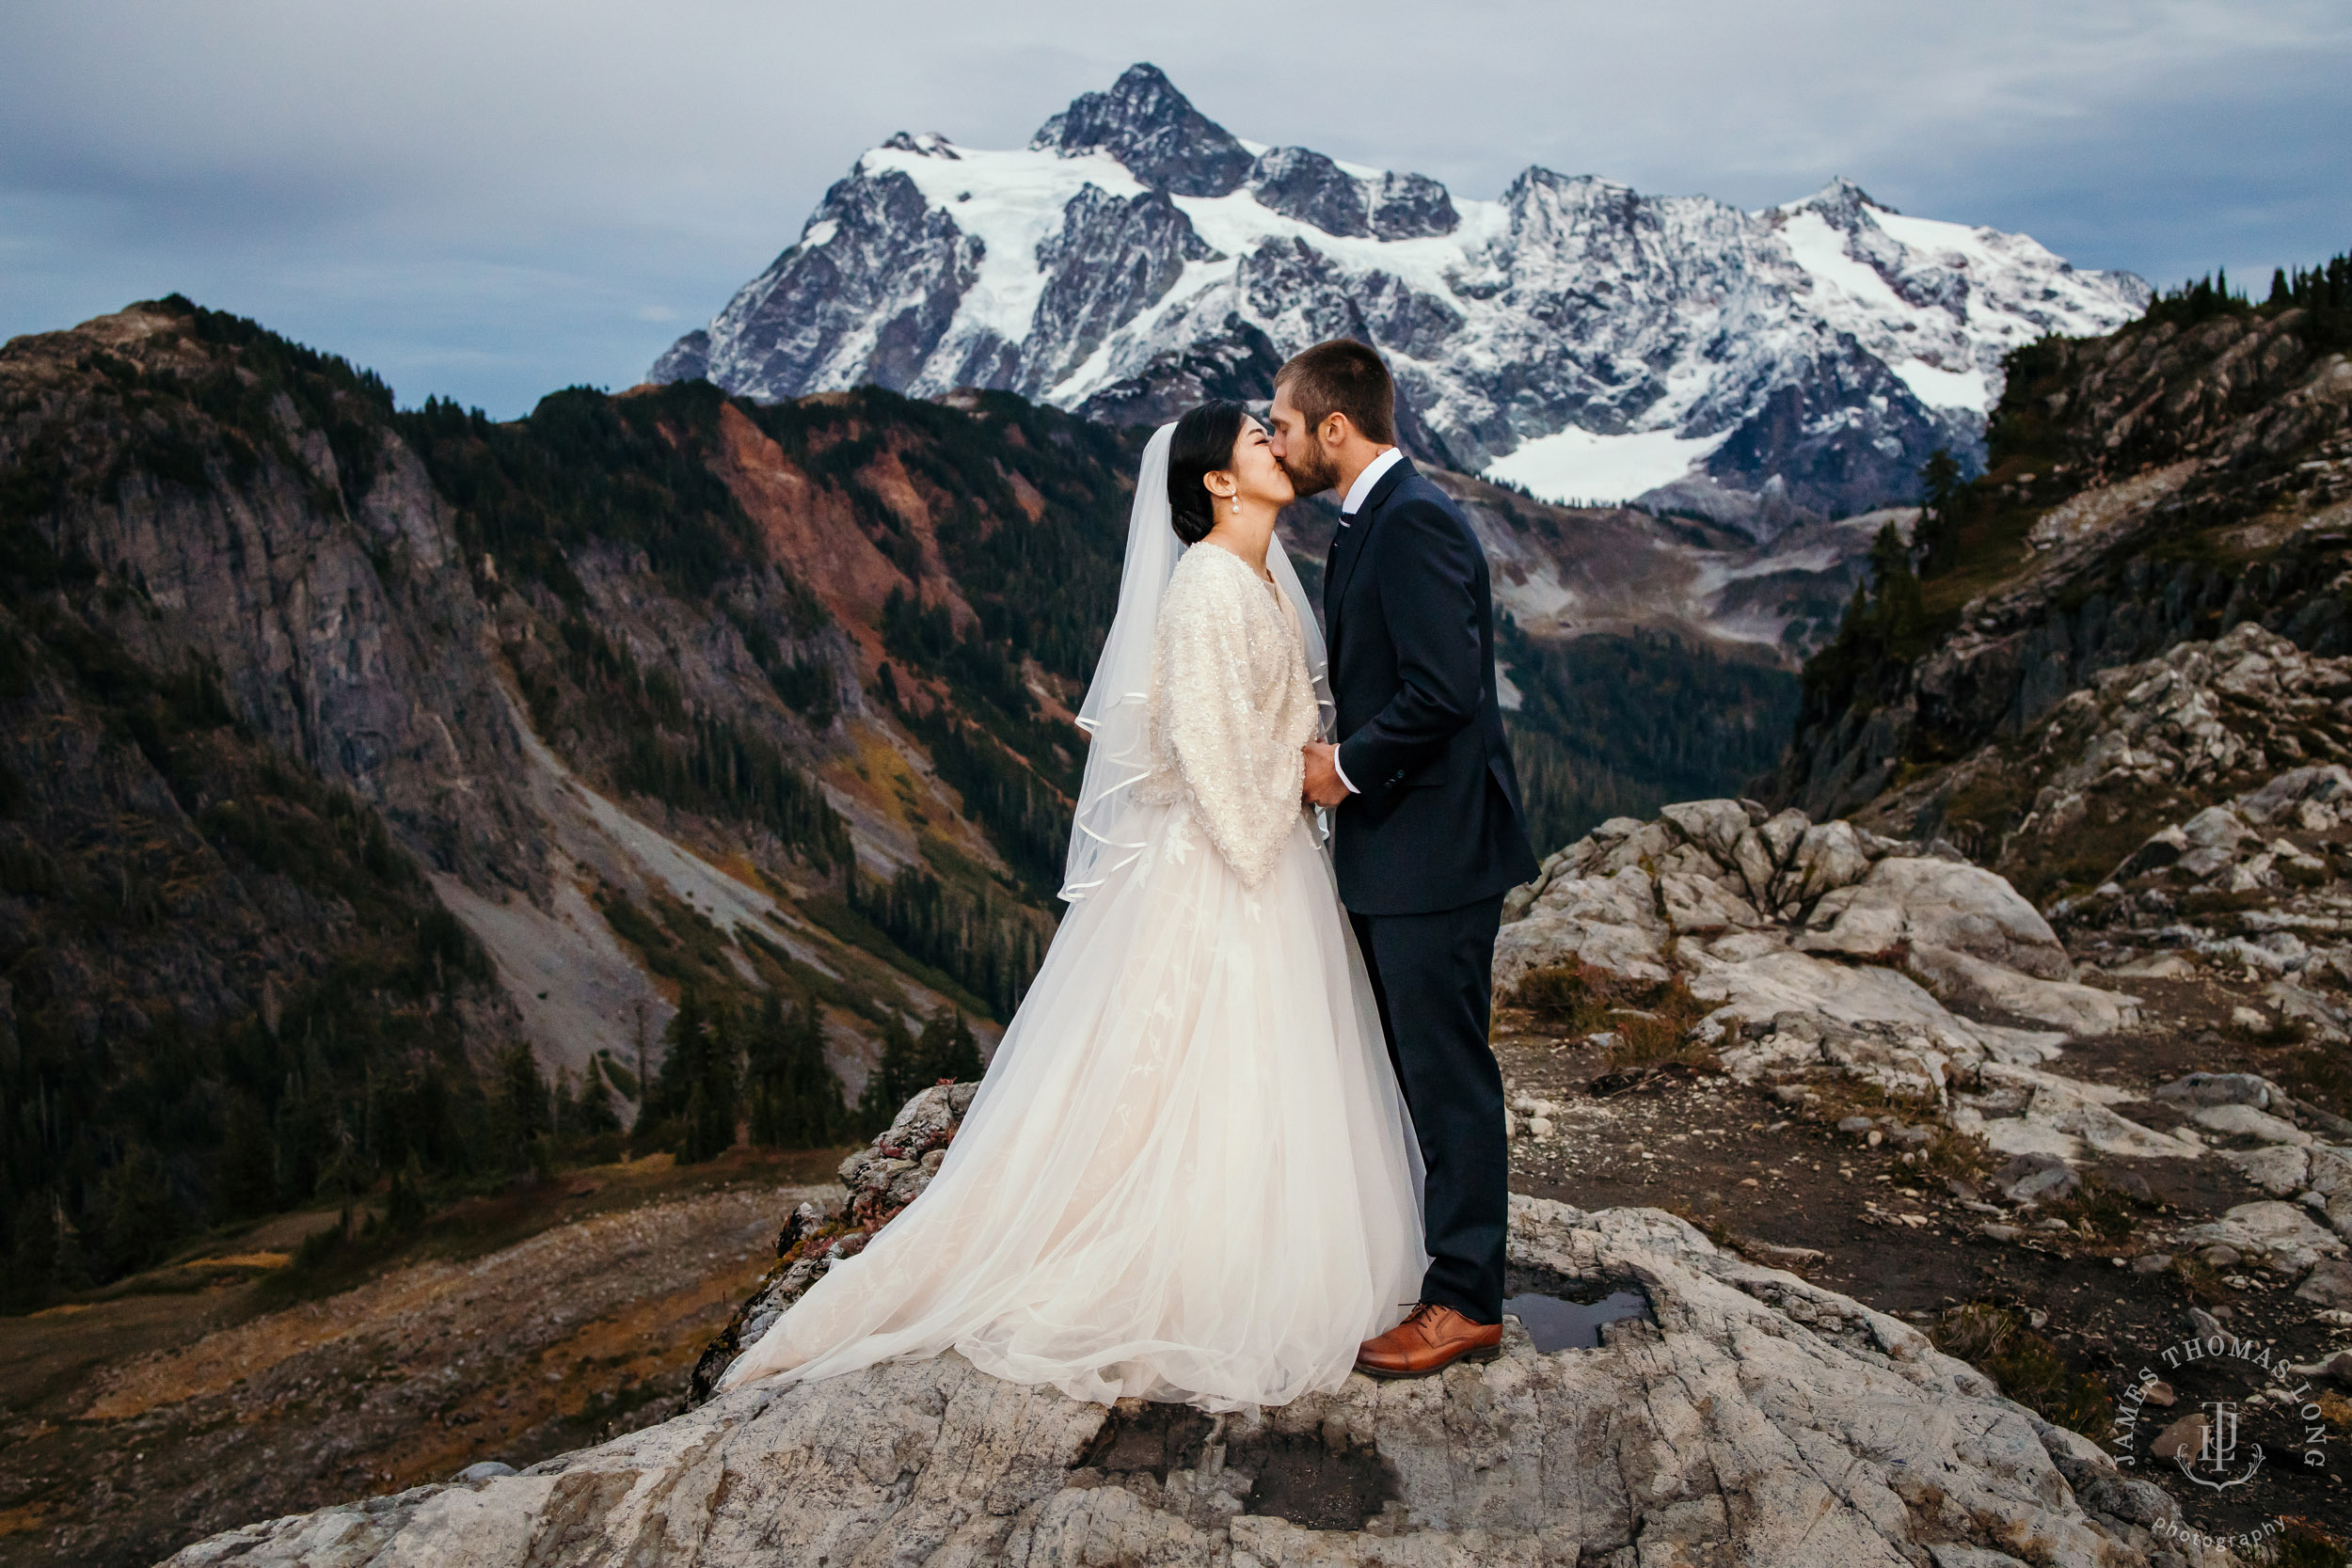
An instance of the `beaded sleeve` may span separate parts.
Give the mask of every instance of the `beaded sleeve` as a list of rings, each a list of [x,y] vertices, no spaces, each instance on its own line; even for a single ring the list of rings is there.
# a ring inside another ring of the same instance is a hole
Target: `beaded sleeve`
[[[1302,809],[1303,745],[1313,735],[1314,700],[1296,627],[1248,564],[1216,546],[1195,546],[1179,563],[1161,609],[1151,700],[1154,774],[1138,792],[1146,800],[1188,795],[1215,847],[1245,886],[1254,888],[1270,874]]]

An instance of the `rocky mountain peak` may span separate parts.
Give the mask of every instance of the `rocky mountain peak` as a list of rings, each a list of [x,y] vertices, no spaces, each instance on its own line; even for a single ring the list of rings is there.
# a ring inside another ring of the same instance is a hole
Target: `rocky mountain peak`
[[[656,380],[706,376],[728,391],[770,402],[870,382],[926,398],[971,386],[1003,388],[1115,423],[1157,422],[1207,394],[1263,398],[1282,359],[1322,338],[1358,336],[1392,356],[1408,443],[1420,457],[1509,483],[1554,502],[1647,499],[1768,539],[1793,523],[1852,515],[1914,497],[1921,466],[1939,446],[1977,460],[2008,350],[2050,335],[2108,332],[2138,313],[2147,288],[2127,275],[2077,271],[2026,236],[1895,214],[1846,179],[1790,205],[1749,212],[1702,195],[1651,197],[1608,178],[1528,167],[1496,199],[1461,199],[1428,176],[1367,168],[1300,145],[1253,150],[1200,114],[1156,67],[1141,64],[1048,119],[1026,149],[987,150],[906,135],[870,150],[828,192],[801,241],[656,366]]]
[[[1834,179],[1812,196],[1786,205],[1782,210],[1788,213],[1808,212],[1818,214],[1837,228],[1851,231],[1865,222],[1865,210],[1899,215],[1899,210],[1876,200],[1855,182],[1841,176]]]
[[[949,138],[937,133],[912,134],[902,130],[894,134],[881,145],[885,149],[948,160],[957,160],[960,155]]]
[[[1460,223],[1445,186],[1422,174],[1383,172],[1377,178],[1351,173],[1328,156],[1302,147],[1277,147],[1261,153],[1252,167],[1248,186],[1262,206],[1333,235],[1393,240],[1451,233]]]
[[[1250,175],[1253,159],[1240,142],[1222,127],[1201,115],[1156,66],[1139,62],[1125,71],[1108,91],[1085,93],[1041,125],[1029,145],[1033,150],[1050,150],[1068,156],[1097,151],[1109,153],[1147,185],[1187,197],[1221,197],[1239,187]]]

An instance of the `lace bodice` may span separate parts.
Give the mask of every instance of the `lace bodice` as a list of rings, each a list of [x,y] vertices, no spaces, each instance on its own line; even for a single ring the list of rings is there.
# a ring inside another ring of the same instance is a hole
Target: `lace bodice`
[[[1295,610],[1288,598],[1236,555],[1214,544],[1189,547],[1170,578],[1158,618],[1147,710],[1151,772],[1134,787],[1136,799],[1148,803],[1190,802],[1216,847],[1245,886],[1254,888],[1269,874],[1302,807],[1303,747],[1316,733],[1317,705]]]

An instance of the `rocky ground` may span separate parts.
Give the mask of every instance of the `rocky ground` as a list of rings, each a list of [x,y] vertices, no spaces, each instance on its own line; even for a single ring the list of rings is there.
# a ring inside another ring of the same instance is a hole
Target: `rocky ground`
[[[2325,935],[2290,945],[2175,924],[2129,943],[2122,920],[2084,940],[2113,970],[2079,962],[2007,882],[1950,851],[1724,800],[1672,807],[1658,823],[1614,822],[1548,863],[1546,879],[1517,899],[1497,966],[1514,999],[1497,1032],[1515,1098],[1515,1185],[1587,1205],[1648,1202],[1674,1210],[1724,1242],[1912,1321],[1995,1370],[2018,1399],[2115,1445],[2119,1414],[2170,1432],[2206,1399],[2236,1398],[2221,1370],[2168,1366],[2163,1352],[2202,1333],[2258,1340],[2277,1364],[2317,1369],[2352,1341],[2352,1194],[2342,1105],[2341,979]],[[2215,882],[2238,888],[2233,919],[2328,899],[2332,875],[2287,880],[2298,859],[2324,867],[2338,768],[2287,774],[2198,834],[2221,848],[2127,862],[2129,888],[2176,902]],[[2211,1489],[2155,1465],[2189,1518],[2218,1533],[2290,1516],[2342,1535],[2352,1523],[2350,1358],[2307,1379],[2316,1417],[2267,1403],[2244,1416],[2247,1435],[2285,1456],[2243,1486]],[[2000,1312],[2011,1342],[1986,1352],[1969,1337]],[[2313,848],[2271,847],[2250,823],[2275,823]],[[2325,1464],[2298,1459],[2315,1425]],[[2143,1402],[2143,1367],[2169,1386]],[[2128,900],[2108,887],[2095,909]]]
[[[2159,1532],[2174,1521],[2164,1493],[2119,1472],[2091,1442],[2002,1398],[1989,1379],[1913,1327],[1783,1270],[1751,1263],[1654,1208],[1595,1212],[1523,1196],[1513,1201],[1514,1288],[1574,1292],[1638,1289],[1656,1317],[1610,1324],[1597,1347],[1543,1353],[1513,1324],[1499,1361],[1396,1384],[1352,1376],[1338,1392],[1218,1418],[1136,1401],[1106,1408],[990,1379],[952,1354],[783,1390],[753,1384],[646,1431],[513,1474],[482,1476],[224,1533],[187,1548],[173,1564],[484,1565],[537,1561],[1102,1563],[1357,1564],[1861,1565],[1907,1561],[1958,1568],[2033,1562],[2221,1568],[2223,1553]]]
[[[103,1299],[10,1321],[0,1348],[0,1559],[12,1565],[149,1564],[199,1536],[251,1519],[439,1481],[478,1461],[522,1465],[664,1419],[683,1408],[693,1359],[772,1257],[777,1217],[817,1192],[838,1155],[759,1157],[741,1151],[708,1165],[675,1169],[665,1156],[573,1173],[548,1187],[467,1202],[438,1218],[417,1242],[316,1295],[271,1289],[304,1232],[336,1217],[297,1214],[209,1246]]]

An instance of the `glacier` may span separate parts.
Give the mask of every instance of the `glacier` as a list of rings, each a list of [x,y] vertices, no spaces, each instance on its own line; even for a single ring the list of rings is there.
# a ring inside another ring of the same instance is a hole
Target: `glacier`
[[[970,387],[1003,388],[1111,421],[1156,423],[1208,395],[1263,399],[1286,356],[1324,337],[1353,336],[1379,346],[1398,374],[1402,442],[1422,458],[1564,502],[1638,502],[1695,512],[1762,539],[1803,519],[1844,516],[1916,495],[1918,467],[1937,446],[1980,462],[1984,421],[2001,390],[2003,355],[2044,334],[2103,334],[2141,313],[2149,287],[2130,273],[2077,270],[2027,236],[1899,214],[1842,179],[1804,199],[1750,213],[1703,196],[1646,197],[1617,182],[1529,166],[1494,200],[1457,198],[1435,180],[1240,139],[1200,114],[1154,66],[1135,65],[1106,91],[1082,95],[1019,150],[966,149],[937,134],[892,135],[828,190],[793,245],[651,368],[653,381],[705,377],[735,393],[771,402],[869,382],[921,397]]]

